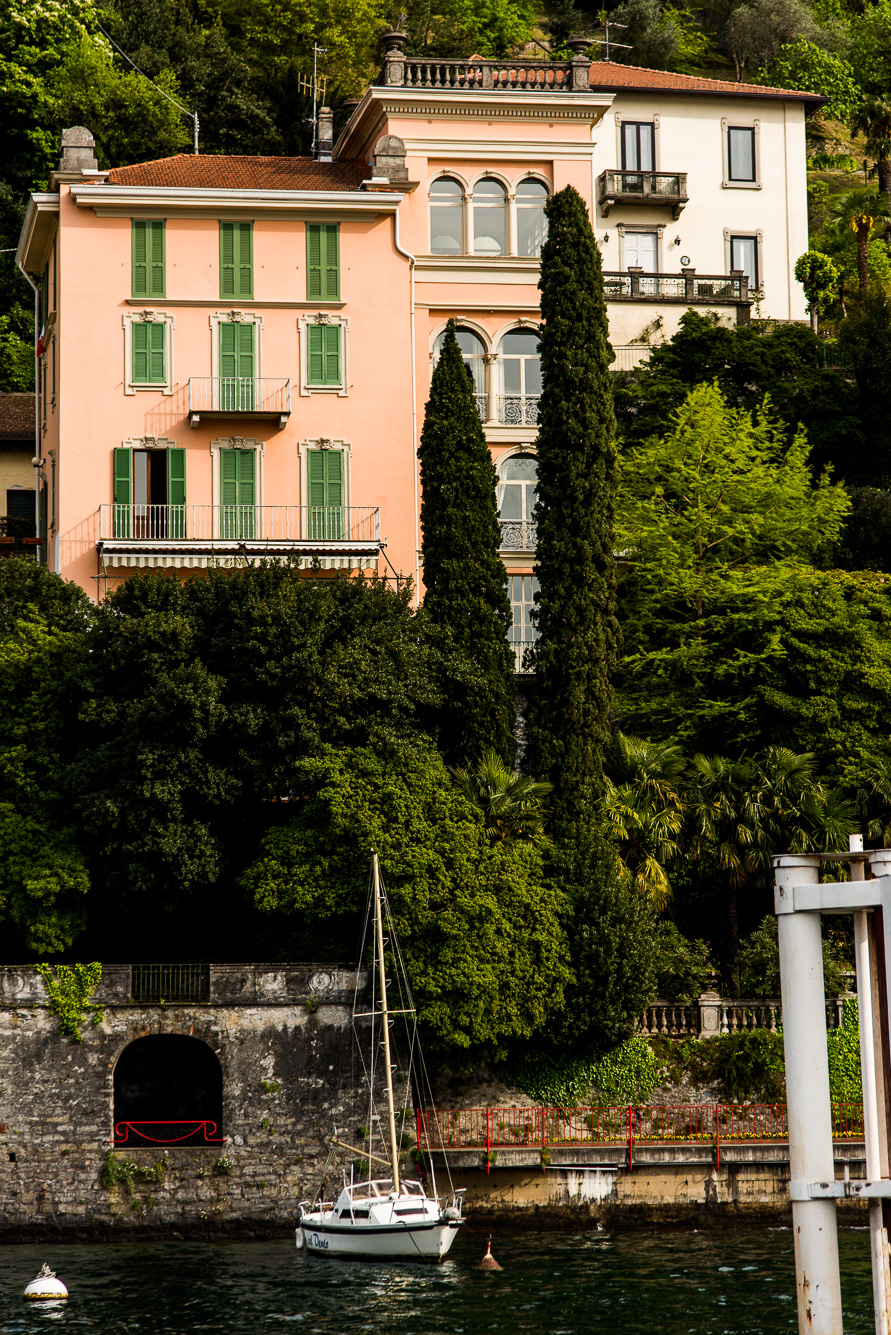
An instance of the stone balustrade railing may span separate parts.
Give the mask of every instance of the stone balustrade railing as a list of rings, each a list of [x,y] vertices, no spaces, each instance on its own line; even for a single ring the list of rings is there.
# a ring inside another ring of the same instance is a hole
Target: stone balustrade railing
[[[782,1006],[780,998],[736,999],[725,998],[709,989],[692,1002],[682,1003],[658,999],[644,1012],[638,1032],[643,1036],[694,1037],[706,1038],[722,1034],[759,1030],[777,1033],[782,1023]],[[838,1028],[842,1024],[845,996],[841,995],[826,999],[827,1028]]]
[[[391,31],[383,35],[384,54],[382,70],[378,80],[379,86],[412,88],[422,90],[475,91],[485,92],[494,90],[572,93],[590,93],[590,59],[587,53],[592,43],[586,37],[571,38],[568,44],[575,54],[569,61],[529,60],[491,60],[480,58],[465,60],[445,60],[405,55],[403,49],[408,39],[405,33]]]

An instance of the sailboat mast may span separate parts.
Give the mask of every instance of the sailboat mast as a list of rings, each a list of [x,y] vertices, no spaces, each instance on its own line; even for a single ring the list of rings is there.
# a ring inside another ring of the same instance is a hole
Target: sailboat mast
[[[378,854],[373,852],[373,875],[374,909],[376,940],[379,972],[386,1081],[392,1173],[395,1191],[398,1195],[400,1189],[396,1127],[390,1048],[382,917],[382,911]]]

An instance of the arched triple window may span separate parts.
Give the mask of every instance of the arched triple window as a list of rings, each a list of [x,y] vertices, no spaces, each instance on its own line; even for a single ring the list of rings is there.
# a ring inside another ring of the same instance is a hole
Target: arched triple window
[[[541,182],[534,179],[527,179],[518,184],[516,192],[517,224],[517,251],[520,256],[536,257],[540,255],[542,246],[547,234],[547,221],[544,210],[548,195],[547,187]]]
[[[484,178],[474,186],[472,204],[473,230],[473,255],[498,256],[507,254],[507,199],[505,189],[501,183],[491,178]]]
[[[536,330],[516,329],[508,332],[502,337],[499,347],[499,360],[501,387],[498,402],[498,422],[510,425],[537,425],[539,398],[541,391],[541,367],[539,349],[539,334]]]
[[[448,177],[442,177],[432,183],[430,191],[431,254],[464,254],[464,188],[458,181]]]
[[[473,390],[480,416],[483,421],[487,420],[486,368],[485,363],[485,347],[479,336],[469,329],[459,327],[455,333],[466,365],[470,372],[473,383]],[[445,337],[445,331],[437,337],[434,346],[434,365],[439,361]]]
[[[501,526],[501,549],[508,551],[534,551],[536,544],[536,527],[533,521],[534,510],[537,500],[537,458],[532,455],[521,454],[510,456],[501,463],[499,471],[498,496],[499,517]]]

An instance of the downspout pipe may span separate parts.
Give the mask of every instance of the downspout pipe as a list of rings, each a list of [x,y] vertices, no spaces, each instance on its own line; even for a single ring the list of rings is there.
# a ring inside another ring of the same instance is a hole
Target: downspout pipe
[[[419,481],[417,457],[418,427],[416,370],[416,319],[415,296],[415,275],[416,257],[402,247],[400,239],[399,212],[398,207],[394,214],[394,242],[397,252],[408,260],[410,268],[410,308],[411,374],[412,410],[412,462],[414,482],[415,531],[416,535],[415,568],[415,607],[420,606],[420,538]]]
[[[34,397],[35,415],[35,453],[32,461],[35,473],[35,532],[37,539],[44,538],[46,547],[44,559],[44,564],[49,565],[49,553],[46,541],[48,535],[42,535],[40,531],[40,489],[42,461],[40,457],[40,408],[39,363],[37,352],[39,336],[38,324],[39,320],[39,289],[17,256],[16,263],[19,270],[34,292],[34,379],[35,393]]]

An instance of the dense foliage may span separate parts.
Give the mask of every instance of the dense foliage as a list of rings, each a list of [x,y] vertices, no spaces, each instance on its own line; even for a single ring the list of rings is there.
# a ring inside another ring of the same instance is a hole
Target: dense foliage
[[[424,607],[432,622],[450,629],[456,646],[478,669],[471,691],[451,699],[452,727],[451,750],[455,759],[479,758],[484,750],[492,750],[508,762],[514,755],[513,651],[506,637],[511,618],[505,567],[500,555],[500,530],[496,498],[496,470],[483,431],[470,377],[457,342],[454,321],[450,321],[433,375],[418,452],[422,497],[420,516],[425,590]]]
[[[554,784],[554,826],[565,829],[585,821],[601,792],[603,756],[609,740],[610,679],[617,660],[619,635],[615,606],[614,518],[616,470],[608,330],[600,257],[584,200],[571,186],[549,198],[546,208],[549,232],[542,250],[540,286],[543,324],[540,348],[543,389],[539,400],[537,538],[535,569],[540,585],[534,614],[539,636],[531,657],[538,681],[529,703],[528,733],[533,768]]]

